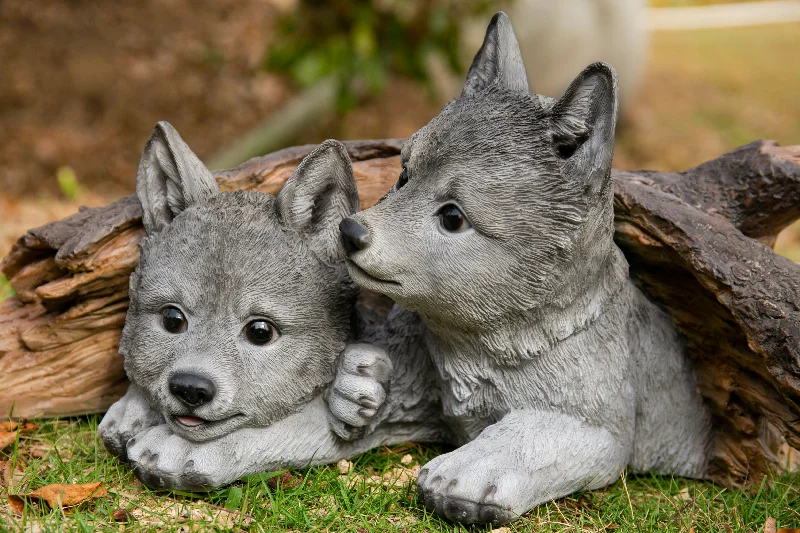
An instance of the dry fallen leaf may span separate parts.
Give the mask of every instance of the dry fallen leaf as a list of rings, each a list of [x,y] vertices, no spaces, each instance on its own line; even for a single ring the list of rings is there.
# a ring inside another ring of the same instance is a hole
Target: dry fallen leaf
[[[400,463],[403,465],[408,465],[412,463],[413,462],[413,458],[411,454],[405,454],[401,459]]]
[[[14,421],[6,421],[4,422],[0,422],[0,432],[13,432],[18,430],[22,433],[31,433],[37,430],[38,426],[33,423],[24,421],[20,422]]]
[[[135,520],[134,516],[126,509],[117,509],[112,512],[112,519],[116,522],[130,522]]]
[[[64,508],[72,507],[93,499],[97,499],[107,495],[107,491],[102,482],[79,484],[55,484],[47,485],[27,494],[9,495],[9,501],[12,507],[21,508],[24,500],[44,500],[52,509],[57,507]]]
[[[266,482],[267,486],[272,490],[276,490],[279,485],[284,489],[291,489],[297,487],[302,482],[302,478],[294,475],[290,472],[287,471],[278,476],[271,477]]]
[[[777,533],[800,533],[800,528],[781,528],[777,530]]]
[[[48,456],[50,452],[54,449],[54,445],[48,442],[36,441],[29,445],[26,450],[27,454],[33,457],[38,458],[44,458]]]
[[[764,528],[764,533],[776,533],[777,525],[775,518],[771,517],[768,517],[765,523]]]
[[[7,488],[10,492],[16,487],[20,486],[25,477],[25,469],[27,468],[27,464],[22,459],[18,457],[12,471],[12,461],[7,461],[0,463],[0,485]]]
[[[12,445],[16,442],[17,436],[17,431],[6,432],[4,431],[0,431],[0,450],[4,449]]]

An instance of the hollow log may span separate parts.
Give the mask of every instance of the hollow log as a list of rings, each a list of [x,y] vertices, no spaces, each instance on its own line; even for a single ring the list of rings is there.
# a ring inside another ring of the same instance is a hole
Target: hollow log
[[[783,472],[800,446],[800,266],[774,253],[770,246],[780,230],[800,216],[800,147],[780,147],[775,142],[756,141],[683,173],[643,171],[615,171],[616,240],[628,258],[634,280],[655,301],[670,313],[696,366],[698,386],[712,412],[716,431],[709,479],[731,487],[759,481],[768,473]],[[68,218],[26,232],[0,265],[17,294],[0,305],[0,411],[17,417],[60,416],[102,412],[125,391],[127,384],[117,348],[127,306],[128,277],[138,262],[138,243],[143,234],[140,205],[133,194],[105,207],[84,210]],[[400,171],[399,155],[402,139],[347,142],[364,208],[374,204],[391,187]],[[275,194],[313,145],[290,148],[251,160],[234,169],[214,172],[222,190],[252,189]]]

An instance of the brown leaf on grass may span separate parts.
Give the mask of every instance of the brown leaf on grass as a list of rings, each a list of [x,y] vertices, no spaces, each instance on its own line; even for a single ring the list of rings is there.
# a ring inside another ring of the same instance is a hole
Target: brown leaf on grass
[[[11,491],[14,487],[19,485],[25,477],[25,470],[28,466],[19,456],[12,470],[12,461],[8,461],[0,462],[0,485],[7,488]]]
[[[775,518],[772,517],[768,517],[765,523],[764,528],[764,533],[776,533],[777,528],[777,524]]]
[[[54,445],[48,442],[34,442],[27,447],[25,451],[29,456],[40,459],[48,456],[50,452],[54,449]]]
[[[135,517],[126,509],[117,509],[112,512],[112,519],[116,522],[128,522],[135,521]]]
[[[781,528],[777,530],[777,533],[800,533],[800,528]]]
[[[18,430],[20,434],[28,434],[33,433],[39,429],[38,425],[30,422],[24,422],[18,426]]]
[[[22,433],[31,433],[37,430],[38,426],[33,423],[24,421],[20,422],[14,421],[6,421],[4,422],[0,422],[0,432],[13,432],[18,430]]]
[[[19,514],[23,514],[24,510],[24,502],[20,499],[9,494],[8,501],[9,507],[14,513]]]
[[[37,425],[32,423],[26,422],[19,423],[15,421],[0,422],[0,451],[12,445],[16,442],[18,435],[32,433],[38,429]]]
[[[55,484],[47,485],[27,494],[9,495],[9,501],[13,508],[22,508],[24,500],[43,500],[52,508],[67,508],[76,506],[88,501],[106,496],[107,491],[102,482],[94,482],[96,483],[78,484]]]
[[[17,436],[17,431],[6,432],[4,431],[0,431],[0,451],[12,445],[16,442]]]
[[[277,489],[279,485],[285,489],[291,489],[297,487],[302,481],[302,477],[298,477],[287,471],[278,476],[270,478],[266,481],[267,486],[273,491]]]

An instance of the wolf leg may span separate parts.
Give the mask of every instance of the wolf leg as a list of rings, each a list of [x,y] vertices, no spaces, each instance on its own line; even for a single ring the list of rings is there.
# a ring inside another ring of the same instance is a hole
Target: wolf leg
[[[418,482],[419,493],[427,508],[446,518],[463,523],[489,523],[500,524],[510,522],[536,505],[567,495],[578,490],[600,488],[616,480],[626,465],[630,452],[630,445],[621,443],[607,429],[590,426],[568,415],[538,411],[513,411],[497,423],[486,428],[479,437],[458,449],[436,458],[422,468]]]
[[[130,439],[144,430],[156,425],[163,424],[164,420],[160,413],[152,409],[138,385],[131,383],[125,395],[112,405],[98,426],[98,432],[106,448],[113,454],[123,461],[127,461],[127,444]]]

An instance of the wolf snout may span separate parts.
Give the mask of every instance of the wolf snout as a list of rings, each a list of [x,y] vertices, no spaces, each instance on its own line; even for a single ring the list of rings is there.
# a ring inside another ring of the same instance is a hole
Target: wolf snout
[[[340,222],[339,228],[343,238],[346,248],[350,251],[362,250],[368,247],[371,241],[371,236],[369,230],[359,222],[353,218],[347,217]]]
[[[187,373],[176,373],[171,376],[169,380],[169,392],[180,401],[189,407],[197,407],[212,401],[216,393],[216,387],[212,381],[204,377],[198,375]]]

